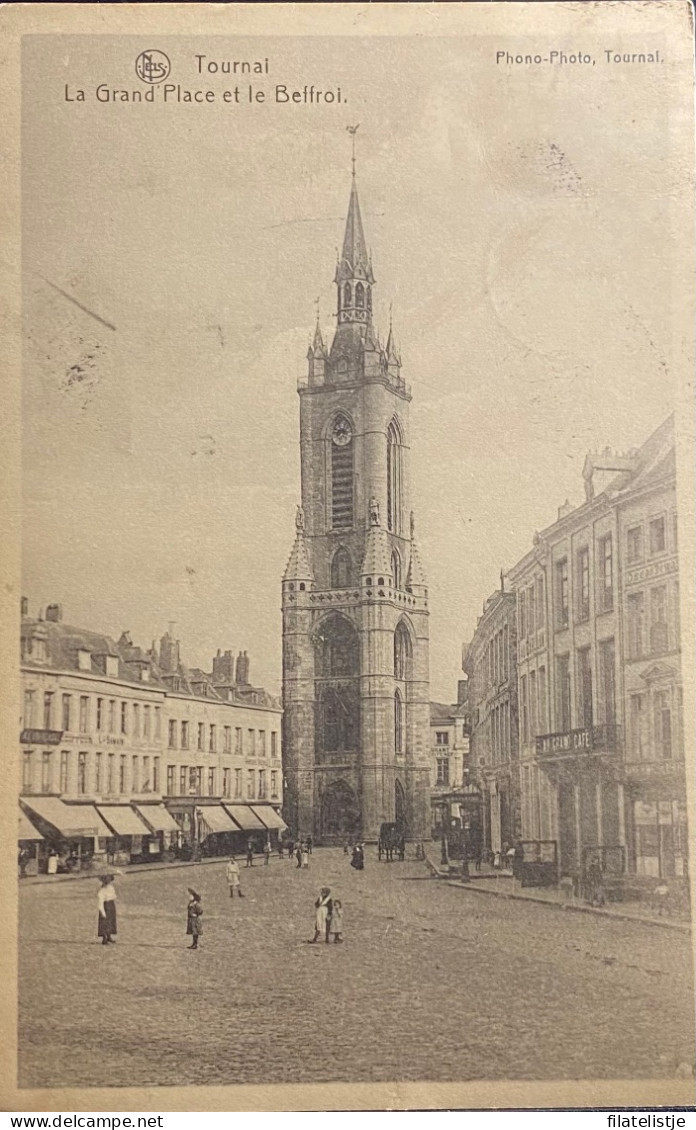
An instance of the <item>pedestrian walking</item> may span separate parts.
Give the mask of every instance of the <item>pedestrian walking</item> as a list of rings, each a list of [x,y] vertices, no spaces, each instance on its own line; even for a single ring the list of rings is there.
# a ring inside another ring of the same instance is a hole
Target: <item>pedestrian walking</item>
[[[283,844],[281,839],[279,837],[277,845],[278,858],[281,860],[283,859]]]
[[[303,847],[301,855],[301,865],[303,869],[308,869],[309,865],[309,856],[310,852],[306,843]]]
[[[188,888],[188,892],[190,896],[187,908],[187,926],[186,933],[192,937],[191,945],[187,948],[197,950],[199,946],[199,938],[203,931],[202,917],[203,911],[201,896],[193,888]]]
[[[309,855],[313,854],[312,853],[313,847],[313,837],[310,835],[308,835],[306,841],[306,847]]]
[[[110,874],[106,874],[101,877],[101,886],[98,892],[98,935],[102,940],[102,944],[106,945],[111,943],[115,944],[113,936],[117,933],[116,898],[116,892],[113,884],[114,876]]]
[[[343,918],[342,903],[338,898],[332,901],[332,907],[330,923],[330,931],[334,939],[334,943],[340,943],[344,940],[341,936],[343,932]]]
[[[263,850],[264,856],[264,864],[266,867],[269,863],[271,852],[271,847],[270,840],[267,839],[264,844]]]
[[[253,849],[254,847],[253,842],[250,838],[247,843],[246,856],[246,867],[253,867]]]
[[[325,887],[321,889],[320,894],[315,903],[315,930],[314,935],[309,944],[314,944],[323,936],[325,941],[328,945],[330,939],[329,935],[332,911],[332,902],[329,888]]]
[[[364,870],[364,852],[362,844],[356,844],[354,847],[352,852],[351,865],[356,870]]]
[[[586,873],[587,887],[587,900],[590,906],[604,906],[605,902],[605,894],[604,889],[603,874],[600,861],[598,857],[594,857],[590,862]]]
[[[296,864],[297,868],[300,869],[302,865],[302,859],[303,849],[302,844],[298,844],[295,852]]]
[[[244,896],[241,890],[239,865],[234,856],[231,856],[226,867],[226,878],[229,889],[230,898],[234,898],[235,890],[240,898]]]
[[[289,840],[287,844],[287,849],[288,859],[292,859],[295,849],[295,845],[293,840]]]

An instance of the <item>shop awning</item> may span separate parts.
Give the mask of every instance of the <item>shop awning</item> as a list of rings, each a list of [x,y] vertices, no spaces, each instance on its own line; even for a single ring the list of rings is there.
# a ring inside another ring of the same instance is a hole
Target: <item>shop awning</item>
[[[179,826],[163,804],[154,804],[152,805],[136,805],[135,807],[137,812],[155,832],[175,832],[179,830]]]
[[[269,806],[250,806],[252,811],[263,823],[268,830],[284,830],[287,826],[282,817],[278,814]]]
[[[140,836],[149,834],[149,829],[144,822],[129,805],[114,805],[112,806],[101,806],[98,811],[114,834],[118,836]]]
[[[20,809],[18,816],[18,841],[39,841],[45,839],[41,834],[31,823],[24,812]]]
[[[256,814],[252,810],[249,806],[240,804],[226,804],[224,807],[229,814],[240,828],[244,831],[267,831],[266,827]]]
[[[56,797],[22,797],[22,805],[42,821],[54,828],[65,839],[96,836],[109,834],[100,818],[96,809],[91,805],[69,805]]]
[[[198,809],[199,819],[205,825],[208,830],[208,834],[231,832],[235,832],[239,831],[237,824],[230,817],[221,805],[207,805]]]

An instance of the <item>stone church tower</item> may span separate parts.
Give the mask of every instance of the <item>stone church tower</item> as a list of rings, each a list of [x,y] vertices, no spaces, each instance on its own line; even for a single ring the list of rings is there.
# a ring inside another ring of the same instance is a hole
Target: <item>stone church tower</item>
[[[308,377],[299,386],[302,506],[297,511],[295,541],[282,583],[285,815],[293,833],[312,833],[318,843],[342,842],[347,837],[377,840],[381,822],[402,822],[409,839],[429,836],[429,647],[428,592],[416,544],[410,492],[410,393],[402,377],[400,357],[390,330],[386,345],[381,345],[372,320],[374,276],[364,237],[354,170],[343,247],[336,269],[337,325],[330,349],[326,349],[318,321],[308,356]]]

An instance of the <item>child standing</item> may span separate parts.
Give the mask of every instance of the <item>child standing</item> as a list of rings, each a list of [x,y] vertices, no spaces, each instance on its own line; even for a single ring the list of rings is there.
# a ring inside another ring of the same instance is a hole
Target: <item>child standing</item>
[[[194,950],[198,950],[199,938],[202,933],[202,921],[203,909],[200,895],[193,888],[188,888],[188,892],[191,897],[188,903],[187,910],[187,928],[186,933],[192,937],[192,943],[188,948]]]
[[[341,935],[343,931],[343,919],[342,904],[340,900],[334,899],[332,903],[332,911],[330,923],[330,928],[331,932],[334,936],[334,943],[338,943],[343,941]]]

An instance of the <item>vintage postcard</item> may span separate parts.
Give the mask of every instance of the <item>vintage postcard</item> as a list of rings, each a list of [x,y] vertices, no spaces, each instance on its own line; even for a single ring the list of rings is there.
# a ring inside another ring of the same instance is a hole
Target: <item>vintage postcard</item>
[[[695,1102],[692,904],[694,727],[693,266],[693,41],[689,3],[175,5],[28,5],[3,8],[0,78],[6,135],[2,180],[4,413],[3,692],[5,872],[4,1110],[291,1110],[686,1105]]]

